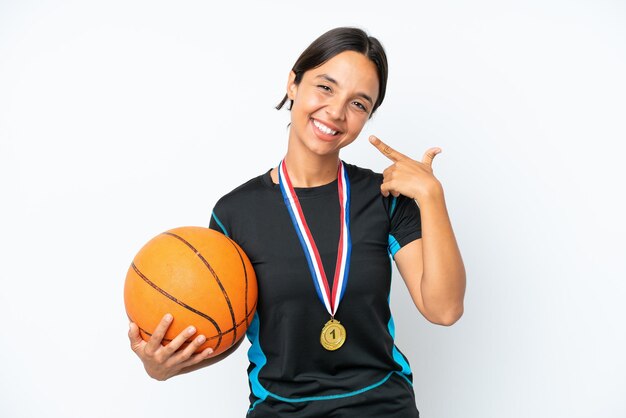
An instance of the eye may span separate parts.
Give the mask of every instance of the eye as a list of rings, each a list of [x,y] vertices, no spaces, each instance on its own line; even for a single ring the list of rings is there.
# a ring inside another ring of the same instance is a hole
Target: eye
[[[367,108],[361,103],[357,101],[353,102],[353,104],[363,112],[368,112]]]
[[[317,87],[325,91],[330,92],[331,90],[331,88],[329,86],[325,85],[318,85]]]

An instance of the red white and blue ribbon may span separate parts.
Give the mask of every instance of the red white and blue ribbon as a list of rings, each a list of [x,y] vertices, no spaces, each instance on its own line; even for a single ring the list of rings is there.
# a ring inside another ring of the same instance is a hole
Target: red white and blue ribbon
[[[351,245],[349,215],[350,211],[350,183],[343,162],[340,162],[338,170],[338,189],[340,208],[340,233],[333,286],[331,291],[318,249],[308,226],[298,198],[290,180],[284,159],[279,166],[279,183],[282,194],[305,255],[318,296],[331,316],[334,317],[346,288],[349,272]]]

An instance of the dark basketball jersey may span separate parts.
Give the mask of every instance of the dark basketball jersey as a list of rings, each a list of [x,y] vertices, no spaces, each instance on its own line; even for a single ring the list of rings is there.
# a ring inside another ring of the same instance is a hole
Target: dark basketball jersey
[[[350,218],[352,250],[345,292],[335,317],[345,327],[347,335],[344,345],[336,351],[327,351],[320,343],[320,332],[330,316],[317,294],[305,256],[278,185],[274,184],[268,172],[247,182],[220,199],[214,209],[210,227],[223,232],[237,242],[250,258],[256,273],[259,292],[257,311],[247,333],[251,346],[248,352],[250,363],[248,371],[251,393],[248,417],[417,417],[410,367],[407,360],[394,344],[394,326],[389,304],[392,267],[390,259],[402,246],[422,236],[419,210],[415,202],[405,196],[384,198],[379,191],[383,175],[345,163],[351,187]],[[340,211],[336,180],[323,186],[295,189],[307,222],[317,245],[327,277],[332,288],[340,229]]]

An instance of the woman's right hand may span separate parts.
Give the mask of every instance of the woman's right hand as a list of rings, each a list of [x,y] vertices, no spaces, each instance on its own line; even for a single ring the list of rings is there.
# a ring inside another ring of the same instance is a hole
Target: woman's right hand
[[[213,348],[208,348],[199,353],[193,354],[206,340],[205,336],[201,335],[196,336],[185,348],[179,351],[180,347],[196,333],[196,329],[192,326],[188,327],[164,347],[161,343],[174,318],[168,313],[162,319],[148,342],[141,338],[137,324],[131,322],[128,335],[132,349],[142,361],[145,369],[149,376],[157,380],[163,381],[182,373],[184,369],[194,366],[210,357],[213,352]]]

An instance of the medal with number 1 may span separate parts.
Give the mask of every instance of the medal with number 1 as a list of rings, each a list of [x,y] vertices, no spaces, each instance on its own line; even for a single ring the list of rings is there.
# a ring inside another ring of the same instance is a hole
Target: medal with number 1
[[[325,349],[332,351],[339,349],[344,343],[346,339],[346,331],[344,326],[338,321],[334,317],[344,293],[348,278],[351,249],[351,243],[349,225],[349,215],[350,185],[344,165],[341,160],[338,169],[338,190],[340,206],[340,233],[336,265],[332,293],[327,279],[317,247],[305,219],[300,203],[290,180],[284,160],[279,164],[279,182],[282,194],[305,255],[318,296],[330,314],[331,318],[323,327],[320,337],[320,342]]]

